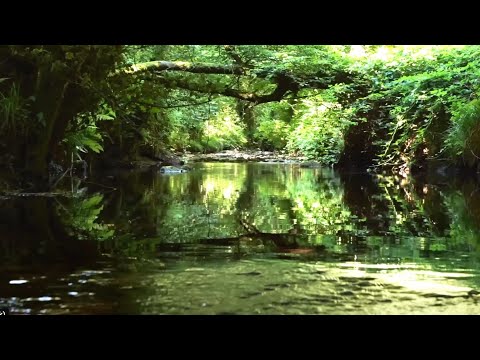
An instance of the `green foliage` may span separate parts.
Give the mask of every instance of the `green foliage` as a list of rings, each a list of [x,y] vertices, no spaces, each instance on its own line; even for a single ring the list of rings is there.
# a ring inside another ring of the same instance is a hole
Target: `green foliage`
[[[157,153],[165,149],[206,152],[250,146],[271,150],[285,150],[330,164],[338,162],[343,153],[354,151],[371,156],[367,165],[396,166],[417,163],[442,156],[460,159],[472,167],[478,160],[479,150],[473,105],[467,105],[478,93],[480,74],[480,46],[354,46],[290,45],[246,46],[170,45],[96,46],[50,45],[46,46],[0,46],[0,71],[0,144],[12,152],[12,158],[21,158],[22,149],[16,135],[28,136],[45,159],[52,148],[56,155],[66,153],[57,149],[55,144],[43,144],[39,139],[58,142],[74,155],[89,151],[96,154],[111,146],[120,150],[122,159],[148,153]],[[218,65],[235,65],[243,67],[243,74],[219,74],[177,71],[157,71],[153,69],[126,74],[121,70],[125,66],[154,60],[177,61]],[[241,109],[243,101],[218,95],[229,93],[255,98],[272,93],[290,81],[294,82],[280,101],[254,106],[254,120]],[[33,155],[28,153],[20,161],[32,163]]]
[[[265,104],[256,107],[254,115],[256,120],[257,126],[255,130],[254,137],[260,148],[270,150],[279,150],[284,149],[287,144],[288,136],[291,130],[289,125],[293,112],[292,105],[285,101],[280,101],[282,102]]]
[[[176,109],[169,112],[169,117],[171,125],[171,131],[167,141],[172,148],[178,151],[182,151],[187,150],[197,152],[214,152],[228,149],[241,148],[245,145],[246,141],[243,126],[241,125],[239,117],[234,108],[234,103],[230,100],[216,100],[195,109],[190,108],[180,110]]]
[[[87,113],[81,114],[76,118],[72,122],[66,132],[63,142],[69,151],[75,159],[81,158],[80,153],[88,153],[88,151],[92,151],[97,154],[103,151],[103,137],[97,124],[102,122],[115,120],[116,114],[107,104],[102,103],[96,113]]]
[[[398,166],[406,163],[408,165],[441,156],[442,149],[446,147],[451,150],[448,155],[452,156],[452,151],[458,151],[462,135],[456,129],[458,121],[451,118],[455,111],[474,96],[479,83],[480,67],[480,47],[476,46],[458,47],[434,46],[420,46],[416,47],[396,47],[385,50],[383,58],[367,57],[355,65],[358,71],[365,73],[371,83],[368,95],[353,102],[351,106],[355,111],[365,114],[369,121],[371,134],[364,134],[368,137],[372,135],[373,144],[378,147],[375,160],[379,165]],[[456,148],[453,143],[455,135],[460,137]],[[445,134],[451,134],[447,146]]]
[[[231,106],[225,106],[213,117],[206,121],[201,138],[205,151],[217,151],[244,147],[246,140],[238,115]]]
[[[215,113],[217,109],[216,104],[207,104],[196,107],[188,107],[169,110],[167,114],[170,126],[170,130],[167,140],[169,146],[178,151],[190,150],[192,146],[195,148],[202,147],[201,142],[202,135],[204,128],[205,121],[212,116],[212,112]]]
[[[162,60],[166,54],[169,50],[169,46],[165,45],[157,45],[153,46],[143,45],[131,45],[127,46],[123,55],[126,64],[131,65],[139,63],[157,60]]]
[[[343,202],[344,195],[342,186],[334,174],[327,169],[321,169],[321,182],[317,178],[317,174],[313,172],[309,171],[302,172],[296,181],[287,183],[288,193],[292,200],[294,205],[292,209],[297,220],[309,234],[335,235],[342,230],[350,231],[354,229],[350,222],[351,212]],[[309,240],[315,242],[324,243],[325,237],[313,237]]]
[[[318,160],[326,164],[332,164],[337,162],[344,146],[343,138],[344,130],[354,123],[351,121],[350,112],[343,110],[338,103],[325,103],[321,97],[315,97],[308,99],[303,99],[295,109],[293,125],[293,130],[288,138],[287,149],[292,152],[301,154],[309,158]]]
[[[478,161],[480,154],[480,100],[476,99],[462,107],[453,114],[450,127],[445,140],[445,148],[451,157],[454,158],[461,157],[464,162],[471,166]]]
[[[28,129],[28,125],[27,121],[30,114],[28,108],[32,99],[24,99],[21,95],[19,85],[14,82],[11,86],[6,95],[0,92],[0,133],[16,135],[24,135]],[[0,83],[7,80],[7,78],[0,79]]]
[[[72,198],[71,202],[68,206],[68,211],[64,206],[58,208],[63,214],[63,220],[66,225],[81,238],[89,239],[92,238],[101,241],[111,238],[114,234],[114,229],[111,229],[107,224],[99,223],[98,220],[100,214],[103,209],[103,203],[104,199],[102,194],[97,193],[87,197],[76,197]]]
[[[279,72],[296,72],[301,76],[307,76],[320,81],[330,81],[337,76],[337,72],[344,71],[349,61],[344,52],[335,50],[328,46],[236,46],[232,47],[200,45],[196,46],[130,46],[126,48],[125,59],[127,63],[132,63],[155,60],[185,61],[218,64],[235,64],[246,66],[247,77],[166,72],[161,74],[178,84],[187,81],[192,86],[206,86],[212,89],[230,87],[260,94],[270,93],[274,88],[271,80],[275,78]],[[181,86],[156,98],[153,102],[162,104],[166,109],[164,113],[164,125],[161,130],[166,136],[164,145],[178,151],[216,151],[244,146],[246,141],[243,126],[234,109],[234,102],[230,100],[209,98],[207,103],[201,95],[181,90]],[[294,104],[283,101],[279,104],[272,103],[260,106],[261,110],[255,108],[256,124],[254,139],[261,148],[281,150],[286,146],[291,128],[288,124],[292,116]],[[130,97],[140,99],[144,103],[149,102],[155,92],[143,85],[135,85],[135,93],[131,93]],[[148,138],[150,144],[160,137],[147,130],[142,132],[144,139]],[[200,103],[194,106],[184,106],[186,100],[191,103]],[[236,117],[233,127],[228,119]],[[228,114],[224,111],[229,107]]]
[[[454,242],[461,244],[466,243],[476,249],[477,251],[480,250],[480,232],[478,219],[480,214],[478,204],[479,197],[475,194],[471,200],[467,201],[468,197],[472,197],[471,193],[466,196],[466,194],[459,191],[455,191],[445,195],[444,197],[444,201],[449,213],[451,220],[449,234]]]
[[[101,144],[102,140],[102,136],[98,132],[98,128],[92,124],[88,126],[75,132],[67,133],[64,140],[67,145],[75,155],[79,155],[79,152],[86,153],[90,150],[96,153],[103,151],[103,148]]]
[[[14,46],[0,46],[0,72],[4,81],[0,81],[0,142],[8,151],[8,158],[13,159],[12,169],[24,168],[34,187],[45,189],[47,176],[47,162],[51,160],[65,164],[66,159],[70,159],[69,154],[65,157],[65,150],[70,151],[85,142],[85,149],[100,151],[98,138],[92,134],[96,124],[85,116],[96,110],[109,91],[108,77],[120,61],[123,50],[123,46],[75,45],[38,45],[32,46],[16,45]],[[82,131],[74,140],[75,145],[68,147],[67,132]]]
[[[149,114],[145,116],[147,119],[141,127],[140,132],[143,138],[140,144],[152,149],[155,153],[159,152],[164,149],[167,142],[168,134],[168,130],[170,126],[168,123],[168,119],[166,115],[162,110],[157,112],[152,108]]]
[[[290,130],[290,126],[284,122],[280,120],[273,119],[271,120],[266,120],[261,122],[256,130],[255,137],[261,148],[265,149],[274,150],[280,150],[284,148],[287,144],[287,138],[289,134]]]
[[[358,257],[369,256],[380,262],[390,261],[397,256],[407,259],[422,257],[419,250],[431,251],[438,257],[441,252],[468,248],[469,244],[478,244],[478,231],[473,213],[478,202],[466,205],[461,194],[451,193],[451,189],[431,187],[419,193],[415,183],[409,183],[392,176],[378,176],[374,179],[355,178],[346,183],[331,168],[311,169],[278,166],[270,164],[202,164],[206,171],[188,173],[183,176],[162,176],[155,181],[133,180],[137,175],[131,174],[129,189],[137,196],[125,197],[120,192],[115,196],[122,199],[122,208],[117,209],[118,218],[105,221],[118,223],[118,242],[126,234],[140,234],[145,239],[125,240],[122,246],[155,252],[156,244],[187,244],[194,247],[200,239],[210,239],[213,244],[215,239],[234,238],[248,232],[239,222],[239,218],[248,224],[254,224],[259,231],[268,234],[291,234],[291,238],[300,247],[325,246],[328,253],[352,253],[352,246],[358,246],[354,252]],[[275,249],[265,235],[264,242],[256,250],[270,252]],[[194,248],[204,255],[203,248]],[[248,240],[249,246],[254,246],[253,240]]]

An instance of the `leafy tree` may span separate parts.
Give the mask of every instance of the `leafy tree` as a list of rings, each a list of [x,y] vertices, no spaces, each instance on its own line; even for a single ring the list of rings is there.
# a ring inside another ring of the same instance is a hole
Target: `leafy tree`
[[[47,46],[0,46],[0,57],[3,61],[0,66],[0,71],[6,78],[0,85],[0,92],[4,100],[1,107],[3,130],[2,140],[4,147],[11,151],[17,166],[25,171],[25,178],[31,182],[30,186],[39,189],[45,188],[47,181],[47,164],[53,158],[60,157],[59,146],[65,136],[66,129],[80,112],[93,111],[101,98],[98,94],[98,88],[120,60],[122,53],[122,46],[66,46],[51,45]],[[18,130],[23,131],[22,142],[17,138],[11,138],[7,135]],[[10,114],[12,108],[16,114],[13,118]]]
[[[46,46],[0,46],[0,134],[1,162],[16,171],[24,189],[45,189],[56,182],[49,179],[48,166],[52,161],[68,167],[81,160],[114,165],[146,157],[158,160],[169,150],[212,151],[246,146],[295,152],[330,164],[387,167],[403,171],[425,168],[429,162],[443,158],[471,167],[478,165],[475,105],[480,67],[479,46],[365,46],[273,45],[266,46],[200,45],[71,46],[50,45]]]

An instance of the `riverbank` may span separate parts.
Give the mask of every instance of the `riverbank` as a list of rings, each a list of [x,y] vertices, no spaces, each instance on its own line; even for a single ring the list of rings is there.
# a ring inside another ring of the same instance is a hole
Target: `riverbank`
[[[242,151],[234,150],[227,150],[220,152],[207,154],[191,153],[179,154],[186,163],[191,162],[264,162],[287,163],[301,163],[307,161],[307,157],[295,156],[280,152],[253,150],[246,150]]]
[[[260,163],[291,164],[304,168],[319,168],[327,166],[319,162],[310,160],[303,156],[295,156],[284,152],[253,150],[227,150],[219,152],[206,154],[202,153],[171,153],[167,152],[153,156],[139,156],[135,159],[117,159],[110,157],[105,158],[94,166],[90,168],[90,172],[86,174],[87,178],[94,177],[108,179],[114,177],[119,173],[126,171],[158,171],[168,173],[186,172],[191,169],[190,165],[199,162],[251,163],[255,162]],[[374,173],[396,175],[406,178],[411,176],[424,182],[429,182],[439,184],[446,182],[451,178],[457,178],[474,179],[476,183],[480,180],[479,173],[443,162],[431,161],[422,168],[412,172],[408,169],[400,169],[404,171],[396,171],[392,169],[367,169],[352,167],[340,167],[334,166],[337,170],[347,173]],[[11,196],[18,193],[31,193],[30,187],[21,186],[21,180],[7,172],[6,176],[0,176],[0,196]],[[54,191],[62,188],[58,176],[65,182],[67,188],[72,187],[63,168],[58,174],[52,174],[51,183],[56,185],[48,190]],[[78,169],[74,168],[73,173],[74,177],[85,178],[80,176]]]

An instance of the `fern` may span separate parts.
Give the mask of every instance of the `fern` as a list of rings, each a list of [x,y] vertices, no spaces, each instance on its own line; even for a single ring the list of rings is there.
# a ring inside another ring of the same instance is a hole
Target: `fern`
[[[102,194],[97,193],[89,197],[80,199],[74,198],[65,217],[66,223],[73,229],[78,232],[80,230],[79,238],[94,238],[98,240],[104,240],[110,238],[114,235],[114,229],[110,229],[108,225],[103,223],[99,223],[99,216],[103,208],[103,203],[104,199]]]
[[[73,153],[78,152],[86,153],[90,150],[96,153],[100,153],[103,149],[102,143],[103,139],[96,126],[90,125],[83,129],[75,132],[68,133],[64,141]]]

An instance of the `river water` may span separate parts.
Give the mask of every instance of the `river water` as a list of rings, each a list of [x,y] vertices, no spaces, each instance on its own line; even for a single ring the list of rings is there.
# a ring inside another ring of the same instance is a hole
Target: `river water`
[[[169,174],[147,171],[120,172],[68,185],[74,196],[9,198],[0,199],[0,307],[9,307],[11,314],[480,314],[480,193],[474,180],[447,178],[424,181],[380,175],[338,173],[329,168],[305,169],[293,164],[263,163],[198,163],[190,173]]]

